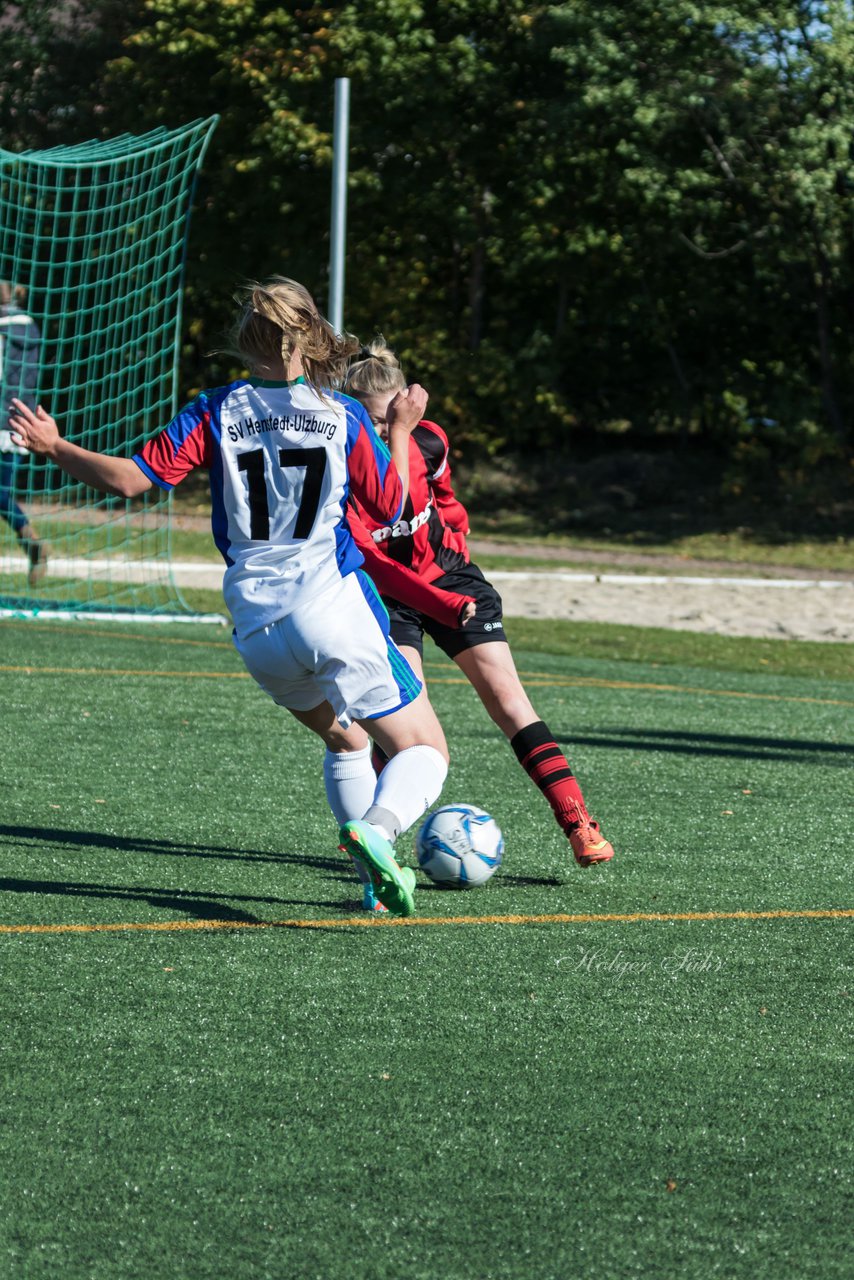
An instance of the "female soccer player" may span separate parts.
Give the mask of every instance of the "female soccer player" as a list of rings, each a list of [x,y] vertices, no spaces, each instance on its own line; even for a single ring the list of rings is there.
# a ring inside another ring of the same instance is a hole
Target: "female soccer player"
[[[213,537],[226,562],[222,591],[234,623],[234,644],[259,686],[328,744],[324,771],[329,801],[340,823],[340,848],[352,856],[382,905],[396,914],[412,914],[415,872],[396,863],[392,844],[438,797],[447,773],[447,749],[442,731],[419,681],[388,637],[387,617],[371,581],[359,570],[362,560],[344,516],[348,490],[375,521],[396,523],[402,513],[408,486],[409,435],[423,415],[428,398],[420,386],[404,387],[388,406],[389,451],[381,444],[359,403],[331,390],[357,343],[335,334],[304,287],[280,276],[250,288],[235,324],[233,345],[252,375],[202,393],[131,459],[96,453],[63,439],[52,416],[15,398],[9,424],[17,442],[34,453],[46,455],[76,479],[102,491],[129,499],[157,485],[168,491],[197,467],[210,472]],[[360,724],[392,759],[378,782],[371,767],[369,742]]]
[[[477,615],[466,627],[442,624],[390,595],[383,595],[391,617],[391,635],[421,677],[424,630],[458,664],[477,692],[491,718],[506,735],[521,765],[545,796],[581,867],[610,860],[615,852],[585,808],[583,795],[566,759],[545,723],[538,717],[519,679],[508,643],[504,637],[500,596],[470,559],[466,541],[469,525],[467,513],[452,489],[447,436],[437,424],[422,420],[411,434],[409,446],[410,487],[402,517],[396,521],[379,520],[356,499],[356,514],[387,558],[416,572],[435,588],[471,595],[476,600]],[[390,407],[406,382],[396,357],[380,338],[361,351],[348,370],[344,389],[362,403],[381,437],[388,437]]]

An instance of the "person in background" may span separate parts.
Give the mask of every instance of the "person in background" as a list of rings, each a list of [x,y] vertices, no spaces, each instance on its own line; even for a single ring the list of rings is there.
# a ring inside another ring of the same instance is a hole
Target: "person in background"
[[[477,614],[466,624],[447,625],[389,594],[383,597],[391,619],[391,636],[421,678],[424,631],[462,670],[480,697],[491,718],[508,739],[522,767],[545,796],[581,867],[609,861],[615,852],[588,811],[579,784],[547,725],[539,718],[519,678],[504,632],[500,596],[470,559],[466,538],[469,531],[468,513],[453,491],[447,437],[439,425],[423,419],[410,435],[410,490],[402,516],[397,522],[380,522],[353,497],[351,527],[359,520],[387,559],[420,575],[432,588],[474,598]],[[398,360],[381,337],[363,349],[349,366],[344,389],[362,403],[381,438],[387,436],[389,407],[406,383]]]
[[[7,411],[14,396],[31,409],[35,407],[41,356],[41,334],[36,321],[26,312],[27,290],[0,280],[0,403]],[[42,581],[47,571],[47,549],[45,543],[38,538],[28,518],[15,498],[15,481],[20,457],[28,451],[16,446],[8,429],[1,429],[0,434],[0,515],[13,529],[28,559],[28,583],[32,588]]]

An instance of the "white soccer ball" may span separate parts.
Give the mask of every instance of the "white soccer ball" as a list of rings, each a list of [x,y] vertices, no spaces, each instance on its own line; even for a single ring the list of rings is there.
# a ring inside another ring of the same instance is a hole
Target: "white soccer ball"
[[[464,889],[484,884],[493,874],[502,861],[504,846],[503,835],[496,822],[488,813],[471,804],[447,805],[431,813],[419,829],[416,839],[416,852],[419,865],[428,877],[441,887]]]

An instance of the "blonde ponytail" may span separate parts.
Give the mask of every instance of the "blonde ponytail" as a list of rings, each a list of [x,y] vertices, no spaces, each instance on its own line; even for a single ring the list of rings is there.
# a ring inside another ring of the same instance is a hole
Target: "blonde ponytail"
[[[342,380],[348,359],[358,348],[358,341],[350,334],[338,335],[328,321],[322,317],[310,293],[300,283],[281,276],[274,276],[262,283],[256,282],[247,287],[243,304],[232,333],[232,350],[255,372],[262,372],[282,361],[286,369],[295,351],[300,355],[306,380],[316,389],[337,386]]]
[[[349,365],[344,384],[345,391],[357,398],[362,395],[375,395],[402,390],[407,385],[405,377],[395,354],[386,344],[382,335],[378,335],[373,341],[360,349],[355,359]]]

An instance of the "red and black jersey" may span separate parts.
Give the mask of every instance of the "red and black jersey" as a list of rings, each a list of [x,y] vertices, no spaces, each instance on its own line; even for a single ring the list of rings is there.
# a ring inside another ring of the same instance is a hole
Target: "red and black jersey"
[[[373,580],[382,597],[393,600],[437,621],[445,627],[455,629],[461,625],[462,615],[467,605],[475,602],[474,597],[433,586],[409,568],[384,555],[355,511],[351,509],[348,513],[347,522],[351,533],[364,558],[363,568]]]
[[[448,438],[440,426],[424,419],[411,433],[409,449],[409,493],[400,518],[394,525],[383,525],[374,520],[360,507],[356,506],[358,516],[371,533],[377,548],[391,560],[409,569],[428,582],[470,562],[465,536],[469,531],[468,514],[454,493],[450,474]]]

